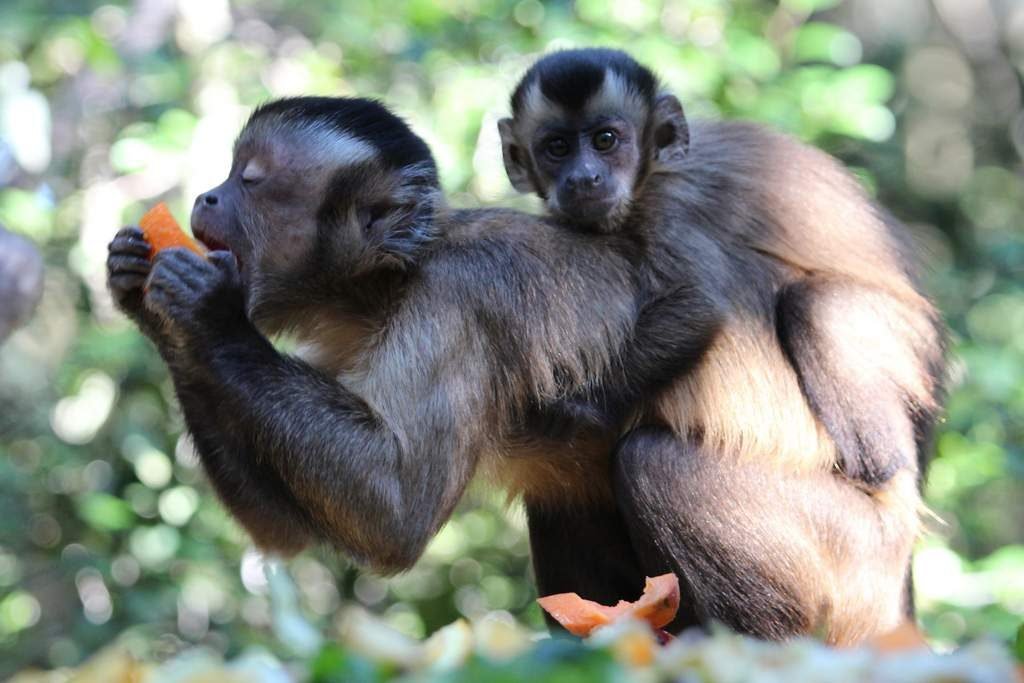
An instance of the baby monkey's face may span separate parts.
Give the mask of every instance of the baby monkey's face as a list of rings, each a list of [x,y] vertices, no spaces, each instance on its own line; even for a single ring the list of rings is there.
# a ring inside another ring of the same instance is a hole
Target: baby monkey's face
[[[549,119],[537,127],[531,137],[530,150],[549,211],[564,220],[600,231],[612,230],[628,212],[640,164],[640,131],[633,122],[619,115],[599,113],[594,115]]]
[[[686,155],[689,140],[688,129],[681,105],[673,95],[659,92],[656,76],[622,51],[600,48],[555,51],[542,58],[527,71],[511,96],[512,117],[498,121],[504,165],[512,184],[519,192],[533,192],[543,199],[550,213],[573,228],[608,233],[627,228],[634,197],[643,194],[647,177],[655,170],[677,163]]]

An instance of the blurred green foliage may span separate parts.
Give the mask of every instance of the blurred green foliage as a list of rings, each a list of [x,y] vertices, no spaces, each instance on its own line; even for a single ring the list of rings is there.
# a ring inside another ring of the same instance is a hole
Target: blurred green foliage
[[[987,631],[1011,640],[1024,611],[1024,265],[1021,72],[1024,65],[1024,6],[1014,3],[907,0],[673,0],[657,1],[417,0],[330,3],[319,0],[151,0],[107,4],[91,0],[5,0],[0,6],[0,223],[37,241],[49,262],[46,295],[34,321],[5,344],[0,355],[0,678],[28,663],[47,666],[74,664],[122,632],[159,656],[196,641],[229,653],[258,642],[282,650],[261,562],[209,491],[186,441],[165,370],[147,342],[114,312],[104,289],[104,248],[115,230],[162,197],[183,217],[193,197],[227,171],[232,138],[253,106],[273,96],[303,93],[378,95],[407,117],[432,145],[455,204],[502,203],[532,208],[532,200],[513,196],[502,171],[495,127],[515,80],[538,53],[558,46],[597,44],[623,47],[656,69],[693,116],[747,117],[769,122],[841,156],[919,236],[932,288],[954,332],[955,383],[927,486],[928,502],[946,524],[934,524],[914,566],[925,629],[947,645]],[[412,572],[389,580],[362,573],[328,551],[309,551],[290,563],[302,612],[325,631],[341,603],[359,601],[408,634],[423,635],[459,616],[505,609],[537,627],[522,514],[483,488],[469,499]]]

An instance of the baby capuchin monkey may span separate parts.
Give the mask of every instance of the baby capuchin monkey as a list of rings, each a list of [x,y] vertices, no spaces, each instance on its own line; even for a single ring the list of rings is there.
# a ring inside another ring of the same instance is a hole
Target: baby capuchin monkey
[[[528,70],[511,97],[512,118],[499,121],[506,170],[515,189],[538,194],[553,218],[583,241],[614,233],[633,237],[641,253],[636,272],[648,296],[627,347],[645,348],[644,355],[624,353],[621,359],[659,359],[658,349],[691,342],[686,299],[673,299],[677,282],[719,307],[698,317],[697,326],[717,331],[655,370],[620,360],[602,381],[544,409],[560,434],[568,422],[614,424],[628,414],[638,426],[619,441],[613,461],[615,492],[634,545],[650,573],[668,568],[678,572],[698,613],[761,636],[776,637],[820,628],[832,642],[853,642],[913,614],[909,561],[921,504],[918,486],[932,429],[941,406],[945,335],[939,317],[916,283],[907,230],[871,200],[837,161],[817,150],[748,122],[699,121],[690,126],[676,97],[661,91],[653,73],[619,50],[585,49],[552,53]],[[643,372],[658,389],[638,410],[629,397],[637,391],[622,379]],[[846,522],[830,529],[829,514]],[[858,498],[853,508],[839,500]]]

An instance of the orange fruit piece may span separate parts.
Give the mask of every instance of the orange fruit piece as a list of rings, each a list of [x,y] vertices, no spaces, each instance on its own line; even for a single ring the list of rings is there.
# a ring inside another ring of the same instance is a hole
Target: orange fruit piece
[[[199,244],[182,230],[178,223],[171,214],[165,203],[160,202],[144,214],[138,223],[150,245],[150,259],[154,258],[157,253],[165,249],[173,247],[184,247],[201,256],[205,256],[205,252]]]
[[[674,574],[671,573],[646,579],[644,592],[640,599],[632,604],[626,603],[628,607],[627,611],[632,617],[648,622],[654,629],[660,629],[667,625],[675,618],[680,602],[680,592],[678,579]]]
[[[646,578],[644,593],[636,602],[620,601],[615,606],[607,606],[581,598],[576,592],[556,594],[537,599],[540,606],[572,634],[585,638],[595,629],[627,616],[645,621],[657,630],[670,623],[675,616],[680,602],[680,593],[678,579],[673,573],[652,578]]]

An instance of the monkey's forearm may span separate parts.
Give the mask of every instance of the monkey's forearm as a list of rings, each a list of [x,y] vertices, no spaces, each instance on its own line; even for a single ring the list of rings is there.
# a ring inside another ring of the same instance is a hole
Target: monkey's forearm
[[[594,399],[606,414],[618,417],[636,402],[656,393],[695,366],[710,345],[722,324],[723,314],[721,308],[697,286],[688,283],[649,303],[641,309],[634,327],[633,334],[596,389]]]
[[[205,389],[182,379],[179,372],[175,385],[193,442],[213,486],[224,503],[250,533],[260,548],[288,554],[297,552],[310,543],[316,532],[316,526],[275,470],[264,462],[253,462],[243,456],[252,451],[248,436],[242,430],[232,429],[222,407],[208,396]]]
[[[230,488],[223,475],[249,469],[258,477],[272,471],[274,478],[264,486],[275,490],[281,484],[278,501],[292,499],[290,518],[380,570],[402,568],[415,561],[435,527],[438,515],[446,508],[447,474],[456,468],[430,461],[431,453],[404,458],[396,436],[383,427],[362,400],[310,366],[281,355],[254,329],[249,326],[210,339],[188,360],[171,366],[187,418],[210,474]],[[207,411],[216,405],[215,418]]]
[[[688,283],[649,303],[640,311],[634,330],[633,340],[625,350],[620,363],[616,365],[610,378],[617,385],[629,387],[633,391],[656,391],[666,386],[681,374],[688,372],[697,364],[721,327],[724,315],[721,306],[715,302],[697,285]],[[625,400],[636,396],[623,396]]]
[[[695,284],[686,283],[642,307],[635,323],[632,336],[597,383],[584,387],[567,397],[533,409],[527,416],[526,423],[529,430],[557,439],[565,438],[581,426],[615,429],[619,426],[629,408],[645,398],[655,394],[673,381],[693,368],[710,345],[721,327],[724,316],[723,309]]]

